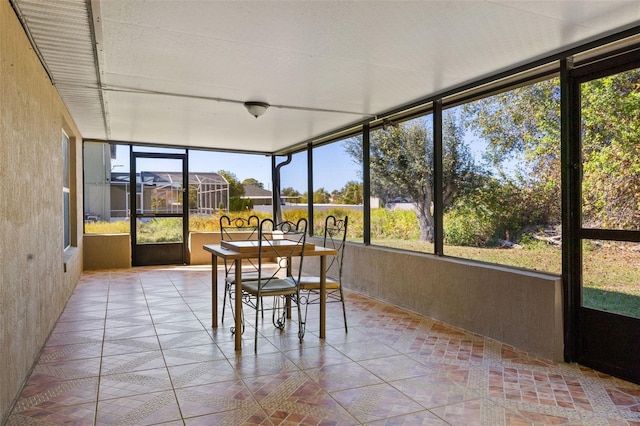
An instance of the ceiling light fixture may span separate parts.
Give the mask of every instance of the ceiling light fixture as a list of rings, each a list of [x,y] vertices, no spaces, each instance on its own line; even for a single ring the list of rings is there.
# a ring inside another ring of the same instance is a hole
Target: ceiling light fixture
[[[249,101],[244,103],[244,105],[250,114],[257,118],[266,112],[266,111],[270,106],[268,103],[262,102]]]

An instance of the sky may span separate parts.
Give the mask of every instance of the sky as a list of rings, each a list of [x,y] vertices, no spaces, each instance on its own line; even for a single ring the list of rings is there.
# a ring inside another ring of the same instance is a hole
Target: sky
[[[189,165],[191,172],[216,172],[223,170],[233,173],[240,182],[252,177],[262,183],[265,189],[271,190],[271,156],[190,150]],[[344,142],[338,142],[314,148],[313,152],[314,188],[321,188],[330,193],[335,190],[341,190],[348,181],[362,182],[361,168],[345,151]],[[281,189],[292,187],[300,193],[307,193],[307,158],[306,151],[293,155],[291,163],[281,168]],[[154,159],[138,165],[144,171],[179,171],[179,161],[161,160]],[[477,164],[483,163],[482,155],[487,147],[486,142],[476,137],[470,132],[466,132],[465,139]],[[128,150],[126,146],[118,146],[116,159],[112,161],[112,170],[116,172],[129,172]],[[136,151],[145,151],[158,152],[158,148],[134,147]],[[504,165],[507,171],[517,168],[514,162]],[[183,152],[183,150],[165,149],[162,152]],[[286,157],[278,157],[278,163],[283,162]]]
[[[265,189],[271,190],[271,157],[260,155],[240,154],[190,150],[189,167],[191,172],[216,172],[220,170],[231,171],[241,182],[246,179],[253,178],[263,183]],[[356,165],[349,155],[345,153],[341,144],[337,143],[314,149],[314,188],[323,188],[329,192],[343,188],[348,181],[362,181],[359,174],[360,166]],[[307,192],[307,158],[305,152],[293,156],[292,162],[281,169],[281,188],[291,187],[302,193]],[[140,160],[139,167],[147,171],[179,171],[180,163],[175,160],[145,160]],[[116,157],[112,162],[112,172],[129,172],[129,154],[126,146],[117,146]],[[157,149],[134,147],[138,151],[148,151],[157,152]],[[166,149],[162,152],[181,152],[183,151]],[[279,162],[285,161],[285,157],[278,157]]]

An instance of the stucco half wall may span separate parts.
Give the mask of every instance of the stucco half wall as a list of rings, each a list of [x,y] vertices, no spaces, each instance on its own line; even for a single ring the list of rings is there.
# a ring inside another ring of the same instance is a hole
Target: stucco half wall
[[[349,243],[345,252],[343,272],[343,285],[348,289],[362,293],[412,311],[511,345],[555,361],[563,361],[562,281],[559,276],[519,270],[476,262]],[[317,259],[309,258],[305,260],[304,272],[311,274],[317,273]]]

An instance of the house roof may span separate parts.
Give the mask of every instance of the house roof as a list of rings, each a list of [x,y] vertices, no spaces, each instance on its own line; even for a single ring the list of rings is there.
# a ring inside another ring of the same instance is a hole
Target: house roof
[[[175,183],[182,184],[182,173],[176,172],[150,171],[142,171],[136,174],[136,184],[143,182],[146,184],[170,184]],[[228,182],[220,175],[216,173],[194,173],[189,173],[189,184],[212,184],[228,186]],[[130,183],[130,174],[127,172],[111,172],[111,183]]]
[[[640,15],[640,1],[600,0],[568,0],[540,1],[492,0],[461,1],[441,0],[407,1],[321,1],[289,2],[204,1],[10,0],[51,78],[85,139],[270,153],[283,152],[305,144],[320,135],[375,119],[399,108],[442,93],[466,87],[470,83],[539,60],[553,59],[558,53],[623,31],[636,33]],[[249,100],[272,104],[265,114],[257,119],[249,115],[242,104]]]
[[[261,199],[272,199],[272,191],[267,190],[254,185],[244,185],[244,194],[242,198]]]

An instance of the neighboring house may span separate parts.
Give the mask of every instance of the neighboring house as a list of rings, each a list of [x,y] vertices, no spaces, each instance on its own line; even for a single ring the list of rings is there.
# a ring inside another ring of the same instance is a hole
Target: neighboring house
[[[167,212],[172,212],[182,208],[182,174],[178,172],[170,172],[144,171],[136,174],[136,199],[139,206],[138,210],[151,211],[161,210]],[[214,214],[218,209],[227,210],[229,201],[228,184],[224,177],[216,173],[189,173],[190,213],[195,214]],[[110,205],[111,217],[128,217],[130,210],[130,174],[111,172]],[[156,200],[167,200],[158,206]]]
[[[267,190],[254,185],[244,185],[244,195],[240,198],[250,199],[253,203],[254,206],[268,205],[272,205],[272,201],[273,197],[272,191]],[[300,198],[299,196],[281,196],[280,199],[283,205],[289,202],[294,202]]]
[[[250,199],[254,206],[263,205],[272,205],[272,191],[267,190],[263,188],[253,185],[244,185],[244,195],[241,196],[241,198],[246,199]]]

